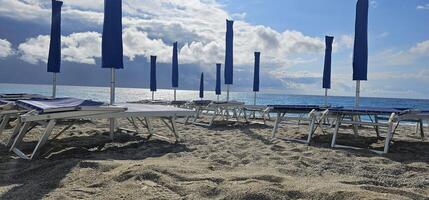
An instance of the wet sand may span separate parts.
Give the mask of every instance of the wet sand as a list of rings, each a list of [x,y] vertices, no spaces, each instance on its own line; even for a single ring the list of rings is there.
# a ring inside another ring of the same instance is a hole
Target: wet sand
[[[31,161],[19,159],[4,147],[0,146],[0,199],[7,199],[429,199],[429,141],[422,142],[412,126],[400,126],[392,144],[391,153],[382,156],[366,151],[361,151],[329,148],[331,134],[317,133],[310,146],[280,139],[270,142],[271,126],[263,125],[258,123],[229,125],[217,124],[210,128],[199,126],[178,124],[182,141],[175,145],[173,135],[159,121],[153,121],[158,134],[171,138],[171,141],[154,137],[147,141],[142,134],[121,132],[117,133],[114,141],[110,140],[107,127],[107,121],[101,120],[93,123],[83,122],[42,148],[41,158]],[[369,128],[362,128],[358,137],[353,136],[350,130],[342,130],[338,143],[365,147],[369,146],[380,149],[384,140],[377,140],[374,131]],[[279,131],[279,138],[290,137],[301,138],[305,137],[308,126],[304,125],[299,126],[295,124],[285,124]],[[36,127],[23,144],[23,149],[28,151],[33,147],[42,130]],[[6,134],[2,134],[0,139],[4,140]]]

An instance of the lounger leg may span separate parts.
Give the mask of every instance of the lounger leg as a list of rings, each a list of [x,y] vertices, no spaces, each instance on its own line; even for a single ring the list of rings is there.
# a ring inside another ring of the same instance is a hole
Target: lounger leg
[[[424,127],[423,120],[419,120],[420,128],[420,133],[422,141],[426,140],[425,139],[424,131]]]
[[[152,137],[154,133],[152,124],[150,120],[150,118],[145,117],[145,122],[146,120],[147,127],[149,134],[147,138],[148,141],[151,137]]]
[[[7,115],[3,116],[3,118],[0,124],[0,135],[1,135],[3,131],[6,127],[6,126],[9,122],[10,118],[10,115]]]
[[[312,112],[315,112],[313,111],[311,112],[310,119],[311,117],[310,123],[308,136],[307,141],[306,143],[309,144],[311,140],[312,136],[315,131],[314,126],[316,119],[316,115],[313,113]]]
[[[32,159],[38,154],[36,154],[41,147],[46,143],[56,123],[56,120],[50,120],[43,135],[40,138],[37,145],[36,146],[31,155],[30,159]]]
[[[391,139],[392,141],[393,133],[393,127],[394,123],[393,122],[393,118],[394,114],[392,114],[389,120],[388,129],[387,128],[387,133],[385,141],[384,150],[383,152],[386,153],[388,153],[390,145]]]
[[[272,135],[271,139],[274,140],[275,138],[275,136],[279,126],[279,124],[281,121],[281,113],[279,112],[277,112],[277,116],[275,122],[274,127],[272,131]]]
[[[32,122],[25,122],[21,129],[20,129],[18,134],[15,138],[13,144],[11,146],[10,151],[12,151],[15,147],[19,146],[23,138],[27,132],[30,127],[31,123]]]
[[[377,139],[379,139],[380,138],[379,127],[378,125],[375,125],[375,130],[377,135]],[[375,115],[374,118],[375,123],[378,124],[378,115]]]
[[[331,143],[331,147],[334,148],[335,146],[337,135],[338,133],[341,120],[341,116],[339,114],[336,118],[335,130],[334,131]]]
[[[244,109],[242,109],[243,115],[244,118],[246,123],[250,123],[249,122],[246,110]]]
[[[17,121],[11,136],[8,141],[6,145],[6,147],[10,147],[12,144],[15,138],[19,133],[21,129],[22,125],[21,119],[18,117]]]
[[[178,143],[179,141],[179,136],[177,132],[176,119],[177,118],[173,117],[171,118],[170,119],[171,123],[173,131],[172,131],[175,137],[175,142]]]

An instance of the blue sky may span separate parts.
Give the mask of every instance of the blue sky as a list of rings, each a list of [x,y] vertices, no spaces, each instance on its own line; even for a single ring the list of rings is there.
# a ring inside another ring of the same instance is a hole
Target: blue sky
[[[235,83],[232,90],[241,91],[250,91],[253,75],[253,51],[261,51],[261,90],[266,92],[322,95],[321,82],[325,35],[335,36],[332,69],[333,85],[330,94],[352,96],[354,92],[354,84],[351,80],[351,60],[354,32],[355,0],[185,0],[123,0],[123,29],[125,69],[118,72],[118,85],[125,87],[148,87],[149,71],[148,59],[150,55],[158,55],[158,77],[160,87],[170,88],[170,73],[172,42],[179,41],[180,89],[198,89],[199,73],[205,72],[207,89],[214,89],[215,62],[223,62],[224,50],[225,18],[235,19],[235,58]],[[365,96],[405,97],[410,98],[429,98],[429,25],[429,0],[371,0],[369,15],[369,80],[363,84],[362,93]],[[50,1],[38,0],[0,0],[0,82],[17,83],[49,83],[51,75],[46,72],[46,62],[49,42],[50,20]],[[100,68],[100,52],[103,4],[103,0],[64,0],[62,25],[63,45],[62,72],[59,77],[60,84],[108,86],[108,72]]]

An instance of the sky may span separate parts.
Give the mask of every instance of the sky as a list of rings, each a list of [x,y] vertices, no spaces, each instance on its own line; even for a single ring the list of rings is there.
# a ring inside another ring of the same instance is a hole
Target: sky
[[[332,87],[329,91],[330,95],[354,96],[355,84],[352,80],[352,57],[356,0],[173,0],[123,0],[123,21],[124,69],[118,70],[117,81],[119,87],[149,88],[149,55],[157,55],[158,88],[171,88],[171,59],[173,42],[179,42],[179,89],[198,89],[200,73],[205,72],[205,88],[212,91],[215,86],[215,63],[224,63],[226,19],[234,19],[234,80],[233,91],[252,91],[254,52],[261,51],[261,91],[273,93],[323,95],[322,78],[324,55],[324,35],[334,36],[332,60]],[[369,17],[369,49],[368,80],[362,83],[362,96],[410,98],[429,98],[429,0],[370,0]],[[50,84],[52,74],[46,72],[46,64],[48,55],[51,12],[51,0],[0,0],[0,83]],[[101,68],[101,37],[103,18],[103,0],[64,0],[62,11],[62,59],[61,72],[58,76],[58,84],[67,85],[109,86],[109,70]]]

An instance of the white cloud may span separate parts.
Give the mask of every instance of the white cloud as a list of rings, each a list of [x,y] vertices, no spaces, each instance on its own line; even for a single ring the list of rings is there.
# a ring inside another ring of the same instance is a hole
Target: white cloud
[[[14,49],[13,51],[12,45],[8,40],[4,39],[0,39],[0,59],[7,57],[14,54]]]
[[[429,55],[429,40],[425,40],[425,41],[420,42],[415,45],[412,47],[406,50],[387,49],[376,54],[372,56],[370,56],[369,61],[371,65],[380,66],[393,66],[410,65],[415,64],[418,59],[428,57]]]
[[[234,64],[241,65],[253,63],[253,51],[262,51],[262,62],[268,63],[272,66],[289,66],[306,57],[301,56],[297,58],[298,54],[310,55],[315,54],[320,55],[324,49],[323,38],[307,36],[300,32],[292,30],[287,30],[279,32],[268,27],[259,25],[255,26],[243,21],[245,14],[235,14],[229,15],[220,4],[213,0],[188,0],[184,1],[170,0],[151,1],[147,0],[123,0],[124,46],[124,55],[132,59],[138,56],[148,57],[153,54],[158,55],[159,62],[171,62],[171,46],[174,41],[178,41],[181,47],[180,63],[210,64],[224,61],[225,18],[237,18],[234,25],[235,37],[234,45],[235,51]],[[37,19],[49,23],[50,15],[50,2],[39,0],[0,0],[3,10],[8,12],[0,12],[1,15],[21,20],[32,20]],[[63,18],[96,26],[101,26],[103,15],[103,1],[65,0],[63,7]],[[28,50],[22,58],[33,63],[37,60],[42,60],[40,49],[31,56],[32,52]],[[92,60],[84,59],[77,61],[88,63]],[[13,15],[18,12],[23,10],[23,14]],[[308,62],[315,60],[312,55]],[[70,61],[77,60],[66,57]]]
[[[68,36],[62,36],[62,60],[67,61],[79,63],[90,64],[95,64],[95,58],[100,57],[101,51],[101,34],[94,32],[86,32],[82,33],[74,33]],[[20,59],[21,59],[29,63],[36,64],[40,62],[45,63],[47,62],[49,49],[49,44],[50,38],[46,35],[40,35],[33,38],[28,39],[23,43],[18,46],[18,50],[20,55]]]
[[[415,8],[418,10],[429,10],[429,4],[425,4],[423,5],[419,5]]]

